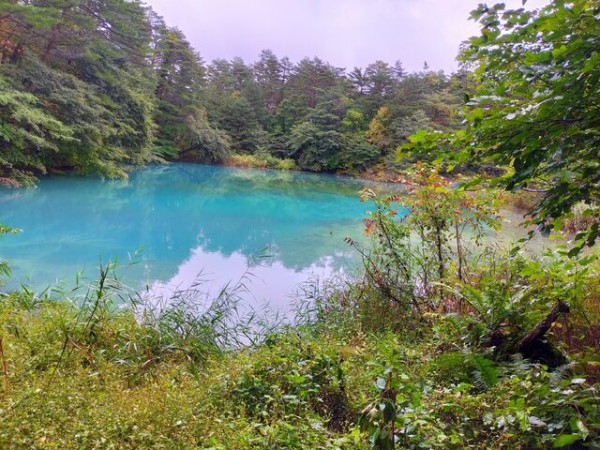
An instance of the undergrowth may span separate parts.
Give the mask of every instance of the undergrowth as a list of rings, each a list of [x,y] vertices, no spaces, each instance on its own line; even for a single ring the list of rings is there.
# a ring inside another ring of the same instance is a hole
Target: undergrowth
[[[178,344],[165,340],[159,347],[153,333],[125,311],[112,314],[93,337],[86,336],[85,327],[69,332],[74,311],[63,303],[41,302],[33,306],[12,295],[2,301],[3,356],[8,368],[0,412],[0,448],[163,448],[262,449],[266,448],[315,449],[353,449],[386,448],[376,443],[392,417],[398,448],[540,448],[562,442],[585,442],[591,447],[597,443],[600,417],[598,392],[579,362],[552,373],[543,365],[517,359],[496,363],[489,353],[471,349],[446,351],[440,338],[434,334],[418,340],[404,338],[393,332],[316,332],[312,326],[296,327],[271,334],[259,345],[238,350],[218,351],[211,345],[201,353],[190,353],[198,337],[182,337]],[[394,415],[385,412],[392,397]],[[68,351],[63,355],[66,334]]]
[[[187,297],[185,302],[163,302],[160,309],[144,308],[139,301],[125,308],[122,302],[131,294],[111,277],[112,266],[103,268],[99,282],[87,286],[78,301],[59,301],[27,291],[3,296],[0,302],[1,357],[4,367],[0,417],[0,448],[78,448],[346,449],[395,448],[525,448],[564,447],[577,443],[591,448],[598,443],[600,416],[598,384],[588,369],[600,364],[592,351],[557,370],[515,356],[499,360],[481,338],[494,321],[511,316],[501,312],[491,314],[487,323],[475,315],[427,314],[428,331],[414,332],[414,317],[403,315],[391,306],[384,321],[373,315],[373,304],[385,302],[380,291],[349,282],[312,290],[311,308],[299,309],[298,324],[266,332],[252,345],[241,345],[249,323],[236,320],[235,299],[222,294],[202,309]],[[479,302],[488,301],[482,293]]]

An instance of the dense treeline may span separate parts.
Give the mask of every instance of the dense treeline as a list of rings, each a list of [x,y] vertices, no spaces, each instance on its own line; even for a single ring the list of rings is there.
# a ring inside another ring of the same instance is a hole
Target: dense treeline
[[[250,154],[262,158],[289,159],[301,169],[317,171],[362,171],[393,153],[414,131],[421,129],[451,129],[456,121],[452,111],[464,86],[464,76],[449,77],[440,72],[406,73],[399,61],[394,65],[378,61],[366,67],[346,71],[315,58],[294,63],[265,49],[253,65],[238,58],[205,64],[178,29],[169,28],[162,19],[140,1],[113,0],[99,1],[67,0],[3,1],[0,11],[0,178],[23,179],[55,170],[103,173],[110,176],[119,174],[124,164],[138,164],[158,159],[223,162],[233,154]]]
[[[301,169],[317,171],[361,171],[389,155],[415,131],[422,128],[449,128],[454,125],[451,104],[456,103],[459,84],[440,73],[426,72],[407,75],[399,62],[392,66],[379,60],[363,69],[356,68],[350,72],[334,67],[318,58],[305,59],[294,65],[286,58],[280,59],[269,50],[262,52],[258,61],[252,66],[246,65],[240,58],[232,61],[217,60],[207,67],[205,96],[209,111],[208,118],[227,134],[230,143],[229,148],[236,153],[264,154],[282,158],[292,158]]]
[[[82,171],[99,171],[109,175],[115,173],[122,162],[141,163],[152,157],[154,99],[148,93],[154,89],[151,49],[160,38],[160,26],[149,26],[151,16],[139,3],[116,0],[103,2],[63,1],[5,1],[0,9],[0,102],[2,106],[0,124],[0,164],[2,175],[10,177],[44,173],[50,169],[74,169]]]

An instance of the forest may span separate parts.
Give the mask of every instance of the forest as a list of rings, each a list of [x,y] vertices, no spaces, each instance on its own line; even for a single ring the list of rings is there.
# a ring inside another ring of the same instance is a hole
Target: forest
[[[7,181],[26,182],[41,174],[65,171],[98,172],[110,177],[121,175],[126,165],[175,160],[256,165],[358,174],[379,163],[394,164],[395,149],[418,129],[455,129],[458,123],[452,107],[459,104],[468,78],[466,73],[449,76],[427,70],[409,75],[398,61],[393,65],[380,61],[352,71],[334,67],[318,58],[304,59],[296,64],[265,49],[255,63],[248,64],[239,58],[204,62],[179,30],[167,27],[163,19],[139,2],[107,1],[81,7],[80,2],[8,2],[3,8],[0,22],[2,37],[1,72],[3,116],[1,174]]]
[[[471,13],[481,32],[461,45],[461,69],[452,75],[428,69],[408,73],[400,62],[375,61],[363,68],[337,68],[315,56],[294,62],[265,48],[254,62],[221,59],[205,62],[179,29],[171,27],[147,5],[137,0],[3,0],[0,4],[0,190],[21,193],[50,176],[88,175],[125,180],[135,167],[179,162],[338,174],[397,183],[403,191],[387,194],[366,187],[356,196],[371,209],[363,221],[368,246],[348,236],[346,244],[362,261],[359,277],[305,286],[292,321],[274,324],[254,314],[241,317],[237,310],[245,284],[229,284],[207,304],[190,291],[159,305],[122,283],[117,261],[100,263],[96,280],[70,291],[4,288],[11,275],[11,261],[2,259],[2,241],[19,232],[20,223],[0,224],[0,448],[68,449],[149,448],[174,449],[488,449],[598,448],[600,442],[600,263],[597,242],[600,226],[600,6],[596,0],[552,0],[540,9],[479,4]],[[504,249],[485,238],[487,231],[500,229],[509,210],[524,218],[518,241]],[[534,238],[544,239],[545,249],[529,252],[527,245]]]

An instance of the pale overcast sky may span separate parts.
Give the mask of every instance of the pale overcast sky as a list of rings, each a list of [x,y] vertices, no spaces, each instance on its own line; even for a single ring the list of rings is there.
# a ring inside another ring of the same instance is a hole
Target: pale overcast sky
[[[399,59],[408,71],[421,71],[425,60],[433,70],[455,71],[459,66],[455,59],[461,42],[479,31],[477,24],[468,20],[469,12],[484,0],[146,0],[164,18],[168,25],[180,28],[207,63],[216,58],[230,59],[239,55],[247,62],[254,62],[262,49],[270,49],[279,57],[288,56],[294,63],[305,57],[318,57],[337,67],[351,69],[356,66],[363,67],[379,59],[391,63]],[[533,7],[545,4],[548,0],[528,0],[527,7]],[[521,7],[521,0],[507,0],[507,5]]]

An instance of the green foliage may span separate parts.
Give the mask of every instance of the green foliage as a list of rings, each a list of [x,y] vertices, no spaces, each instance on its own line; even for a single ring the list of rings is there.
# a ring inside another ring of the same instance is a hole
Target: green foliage
[[[587,386],[584,379],[570,378],[551,386],[551,376],[544,368],[535,366],[516,370],[507,366],[507,376],[500,378],[494,377],[494,386],[475,394],[468,394],[469,384],[460,383],[449,389],[433,386],[426,380],[416,382],[404,373],[395,377],[393,370],[388,370],[386,378],[378,378],[376,385],[380,397],[364,409],[360,419],[362,428],[370,434],[371,449],[410,448],[487,448],[489,439],[496,443],[500,441],[508,448],[536,448],[561,447],[578,442],[593,448],[597,438],[592,436],[589,426],[597,427],[598,418],[597,391]],[[450,359],[453,364],[460,364],[461,357]],[[489,372],[491,366],[487,362],[485,366]]]
[[[340,157],[340,164],[343,169],[350,172],[350,173],[363,172],[375,164],[381,156],[381,152],[380,148],[365,140],[364,136],[362,134],[354,135],[344,135],[343,147],[344,149]]]
[[[280,159],[268,154],[257,154],[255,155],[233,155],[224,162],[228,165],[241,167],[262,168],[268,168],[280,170],[296,170],[296,162],[292,159]]]
[[[416,127],[449,129],[453,126],[438,106],[456,103],[456,92],[445,75],[426,72],[407,77],[399,63],[393,67],[379,61],[363,70],[357,69],[348,74],[318,59],[304,59],[294,66],[286,58],[278,59],[271,51],[265,50],[255,66],[248,66],[241,60],[215,60],[207,69],[206,101],[209,119],[230,136],[235,153],[259,154],[266,152],[281,158],[293,158],[301,169],[315,171],[341,171],[355,174],[365,171],[379,161],[405,140],[406,136]],[[380,124],[379,133],[386,136],[385,140],[376,139],[369,127],[378,111],[383,108],[389,113],[385,123]],[[427,103],[428,107],[419,109],[418,103]],[[408,106],[404,109],[393,106],[400,103]]]
[[[7,80],[0,74],[0,104],[1,108],[0,117],[0,146],[2,153],[0,160],[1,175],[5,177],[13,177],[15,169],[37,169],[41,171],[45,170],[44,164],[48,154],[58,152],[59,146],[73,140],[73,130],[47,113],[39,106],[40,102],[34,95],[9,88]]]
[[[229,137],[222,131],[213,127],[209,122],[204,111],[198,111],[187,117],[183,122],[185,128],[179,136],[178,135],[174,143],[179,146],[178,157],[184,160],[215,163],[216,162],[222,162],[229,156],[231,149],[231,142]]]
[[[553,299],[559,298],[577,311],[583,311],[589,301],[594,299],[594,287],[589,282],[597,277],[598,261],[598,255],[593,253],[582,255],[574,255],[573,248],[565,244],[558,244],[534,258],[528,260],[521,265],[519,275],[527,279],[530,285],[531,294],[547,304],[551,303]]]
[[[360,174],[387,157],[415,129],[453,129],[450,105],[457,103],[460,83],[441,73],[425,72],[407,75],[399,61],[394,65],[379,61],[348,73],[317,58],[300,60],[296,65],[266,49],[252,66],[237,57],[230,61],[217,59],[207,66],[179,30],[169,28],[161,17],[137,1],[108,0],[79,7],[77,3],[52,0],[42,3],[10,3],[0,6],[0,32],[4,38],[0,54],[0,93],[7,110],[0,120],[0,140],[3,144],[2,176],[22,182],[51,171],[99,172],[106,176],[125,176],[125,166],[166,159],[221,163],[232,153],[292,159],[299,169]]]
[[[237,310],[241,286],[230,286],[208,304],[199,287],[163,300],[136,295],[119,283],[112,264],[100,268],[100,279],[66,294],[56,291],[0,294],[0,359],[4,406],[0,410],[0,447],[13,448],[356,448],[538,448],[600,445],[597,332],[599,292],[597,255],[581,252],[585,238],[591,245],[597,234],[598,163],[597,158],[598,7],[590,0],[556,1],[536,12],[481,6],[473,15],[483,25],[482,36],[471,40],[462,57],[476,66],[475,74],[405,73],[399,63],[393,67],[381,61],[347,73],[316,58],[293,64],[265,50],[256,64],[215,59],[207,68],[185,38],[137,1],[76,2],[53,0],[45,2],[6,2],[0,6],[0,183],[8,184],[53,170],[73,170],[123,176],[123,164],[140,164],[156,157],[269,168],[358,173],[391,157],[402,143],[418,161],[449,160],[444,170],[484,161],[511,168],[501,180],[512,190],[532,185],[545,191],[534,210],[539,222],[569,223],[565,213],[580,204],[576,246],[559,246],[538,256],[502,255],[482,246],[485,231],[498,227],[498,202],[493,193],[460,190],[430,167],[419,164],[403,178],[408,194],[380,198],[366,189],[361,198],[376,203],[365,225],[374,242],[370,253],[348,238],[364,259],[365,278],[312,292],[304,324],[262,337],[265,331]],[[550,373],[544,365],[521,358],[515,350],[519,341],[545,318],[558,299],[570,307],[571,315],[554,322],[544,338],[570,355],[570,363]],[[467,95],[466,129],[451,134],[460,118],[451,111],[461,92]],[[0,260],[0,275],[10,275],[8,264]],[[0,235],[16,231],[0,225]]]
[[[510,190],[533,188],[542,192],[531,213],[536,223],[547,229],[557,225],[551,221],[567,214],[578,204],[594,205],[598,201],[600,189],[598,154],[598,116],[595,112],[599,94],[596,88],[600,76],[598,6],[594,0],[579,0],[568,2],[556,0],[541,8],[530,11],[521,8],[508,11],[504,4],[480,5],[471,15],[481,26],[481,35],[471,38],[460,57],[475,70],[476,91],[465,92],[467,104],[463,114],[467,128],[451,135],[416,135],[407,148],[421,152],[432,151],[451,160],[451,164],[473,162],[493,163],[509,169],[506,175],[496,180]],[[579,248],[593,244],[598,234],[598,223],[590,222],[588,227],[577,236]]]
[[[291,132],[288,144],[291,150],[291,156],[298,160],[298,164],[302,169],[314,171],[325,171],[332,170],[339,166],[338,160],[340,152],[342,148],[342,139],[341,134],[332,129],[323,128],[311,121],[307,121],[299,124],[294,127]]]
[[[357,449],[376,448],[489,448],[502,441],[507,448],[543,448],[576,442],[594,449],[600,434],[600,415],[597,385],[586,373],[585,362],[570,364],[550,374],[545,367],[514,358],[505,362],[492,362],[490,353],[438,326],[436,335],[419,338],[407,333],[362,332],[355,307],[346,297],[323,297],[323,301],[344,301],[344,320],[334,311],[319,316],[314,324],[266,333],[263,340],[241,347],[236,337],[249,326],[235,327],[236,286],[224,291],[207,309],[200,291],[182,292],[169,299],[150,299],[121,306],[133,294],[119,283],[112,264],[101,269],[100,279],[69,294],[73,302],[50,300],[56,291],[37,295],[27,290],[0,298],[0,334],[8,370],[3,394],[8,406],[0,412],[0,447],[59,446],[63,448],[224,448]],[[429,314],[430,323],[442,325],[442,319]],[[461,327],[457,333],[470,333]]]
[[[235,351],[238,342],[229,338],[240,333],[234,326],[236,287],[226,290],[209,307],[193,301],[204,297],[194,292],[181,293],[156,305],[157,299],[125,309],[117,303],[131,295],[113,275],[114,265],[103,266],[99,281],[82,287],[84,296],[75,302],[50,300],[52,292],[36,295],[26,290],[0,298],[0,335],[4,346],[0,354],[9,371],[2,374],[8,407],[0,412],[0,447],[57,445],[63,448],[101,448],[109,445],[121,448],[262,448],[267,447],[308,449],[318,447],[336,449],[345,443],[355,448],[364,448],[360,438],[343,435],[351,418],[349,401],[345,393],[345,370],[339,348],[322,340],[307,341],[294,334],[270,334],[265,344],[255,350]]]
[[[144,10],[138,2],[115,1],[88,4],[85,8],[76,8],[68,2],[52,1],[43,4],[3,5],[0,9],[3,32],[7,32],[0,58],[0,94],[3,99],[4,116],[0,117],[0,143],[4,149],[0,169],[8,178],[21,178],[29,172],[39,176],[50,170],[74,169],[81,172],[99,172],[109,176],[124,175],[121,165],[142,163],[151,159],[150,144],[153,127],[152,121],[153,99],[147,92],[152,90],[152,70],[147,59],[150,39]]]
[[[380,290],[383,302],[390,302],[406,317],[421,319],[425,311],[432,311],[446,303],[440,287],[451,280],[465,281],[469,278],[467,258],[471,249],[464,243],[467,235],[476,246],[481,246],[483,236],[487,229],[499,227],[498,202],[493,193],[481,192],[474,194],[454,188],[432,168],[420,165],[409,177],[411,189],[406,196],[394,195],[380,199],[370,190],[362,191],[362,201],[374,200],[376,208],[365,221],[367,235],[373,236],[373,251],[368,253],[358,248],[363,258],[368,284]]]
[[[8,262],[0,258],[0,275],[9,276],[11,275],[11,270]],[[20,232],[20,230],[15,228],[9,227],[0,223],[0,238],[6,234],[12,234]]]
[[[471,100],[475,108],[485,105],[484,114],[473,129],[478,149],[504,163],[511,162],[515,170],[508,181],[508,188],[517,188],[539,178],[546,178],[549,190],[534,211],[542,217],[558,216],[571,209],[574,204],[582,200],[590,201],[598,197],[597,160],[594,156],[598,150],[594,130],[599,126],[592,112],[598,99],[590,88],[597,84],[600,74],[600,66],[596,51],[598,42],[598,4],[588,0],[578,0],[569,5],[556,1],[538,11],[528,12],[521,10],[503,11],[502,7],[482,8],[473,12],[473,17],[486,27],[480,37],[473,38],[463,56],[478,65],[481,84],[476,98]],[[474,123],[473,115],[480,109],[474,109],[469,118]],[[485,151],[495,144],[494,151]]]
[[[311,345],[305,346],[300,339],[288,338],[284,336],[273,336],[266,341],[269,348],[265,357],[258,357],[256,362],[239,376],[233,384],[229,397],[242,408],[242,414],[268,422],[278,418],[293,420],[298,417],[314,417],[330,429],[339,431],[347,429],[353,416],[348,403],[345,385],[346,381],[340,355],[323,349],[315,349]]]
[[[499,370],[491,360],[480,354],[474,354],[467,352],[444,352],[433,360],[430,366],[431,376],[432,380],[440,382],[444,384],[451,383],[458,385],[464,383],[475,385],[480,389],[488,389],[495,385],[499,379]]]

